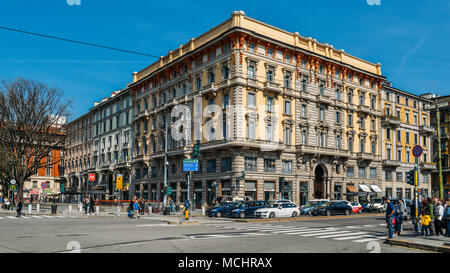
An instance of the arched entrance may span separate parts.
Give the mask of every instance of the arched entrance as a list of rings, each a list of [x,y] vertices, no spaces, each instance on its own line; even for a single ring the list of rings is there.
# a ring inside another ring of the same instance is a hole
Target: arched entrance
[[[325,166],[321,164],[316,166],[314,173],[314,198],[319,199],[327,198],[325,197],[326,187],[326,183],[327,171]]]

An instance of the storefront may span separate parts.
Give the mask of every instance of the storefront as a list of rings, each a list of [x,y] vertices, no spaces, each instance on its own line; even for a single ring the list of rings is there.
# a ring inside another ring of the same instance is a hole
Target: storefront
[[[293,201],[292,196],[293,198],[292,194],[293,190],[292,183],[291,181],[285,181],[283,187],[282,191],[281,192],[281,199],[285,199]]]
[[[207,203],[210,205],[213,203],[211,202],[217,198],[217,182],[215,181],[208,181],[207,184],[207,191],[208,189],[207,196]]]
[[[364,184],[360,184],[359,187],[361,190],[359,196],[360,196],[359,201],[361,203],[369,202],[368,201],[370,196],[372,196],[376,194],[372,192],[368,186]]]
[[[309,193],[308,186],[308,182],[300,182],[300,197],[299,195],[300,206],[305,205],[308,201],[308,191]]]
[[[245,193],[244,195],[250,200],[256,200],[257,196],[256,198],[257,190],[256,185],[256,181],[245,181],[245,185],[244,189]]]
[[[195,182],[194,185],[195,185],[194,198],[195,205],[197,209],[200,209],[202,205],[203,202],[202,197],[202,191],[203,187],[202,186],[202,182]]]
[[[371,187],[371,188],[374,192],[375,193],[373,197],[372,195],[373,198],[378,197],[383,197],[381,196],[382,194],[382,190],[378,187],[379,186],[374,184],[369,186]]]
[[[334,200],[342,200],[342,183],[335,182],[334,185],[334,189],[333,196]]]
[[[221,181],[221,196],[224,197],[231,197],[232,195],[231,186],[231,182],[228,180],[224,180],[226,181]]]
[[[357,201],[358,191],[354,185],[352,184],[347,184],[346,187],[347,192],[343,195],[346,195],[346,200],[351,202],[353,201]]]
[[[275,182],[273,181],[265,181],[264,184],[264,199],[265,201],[274,200],[275,198]]]

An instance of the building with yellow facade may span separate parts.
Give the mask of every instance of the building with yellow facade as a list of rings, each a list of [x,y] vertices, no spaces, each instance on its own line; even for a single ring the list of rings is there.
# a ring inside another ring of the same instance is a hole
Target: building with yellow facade
[[[179,47],[141,71],[133,73],[133,83],[129,85],[133,95],[134,111],[133,127],[134,131],[133,167],[135,171],[131,193],[152,200],[161,201],[164,170],[165,124],[174,125],[181,116],[187,122],[183,127],[169,127],[167,179],[173,190],[172,200],[183,202],[187,197],[186,173],[182,169],[182,160],[192,158],[193,144],[197,138],[201,143],[200,170],[192,175],[189,197],[198,207],[218,197],[239,196],[260,200],[287,198],[301,205],[311,198],[352,199],[358,196],[363,199],[386,190],[382,180],[382,110],[381,89],[384,78],[381,73],[381,65],[360,59],[310,37],[303,37],[297,33],[291,33],[245,16],[243,11],[233,13],[231,18],[200,36]],[[186,138],[176,140],[171,137],[176,130],[187,130]],[[172,117],[172,110],[182,105],[188,108]],[[243,172],[246,178],[240,179]]]
[[[406,172],[411,171],[419,162],[419,187],[423,196],[428,196],[431,192],[431,172],[437,168],[433,158],[432,137],[436,130],[431,126],[430,111],[433,101],[423,96],[418,96],[393,87],[391,83],[387,81],[383,84],[382,93],[382,106],[383,112],[382,123],[383,127],[382,134],[383,142],[382,149],[383,165],[382,188],[384,191],[384,196],[391,197],[412,199],[414,196],[414,186],[410,185],[406,183]],[[420,145],[423,149],[423,153],[419,158],[413,157],[412,150],[415,145]]]

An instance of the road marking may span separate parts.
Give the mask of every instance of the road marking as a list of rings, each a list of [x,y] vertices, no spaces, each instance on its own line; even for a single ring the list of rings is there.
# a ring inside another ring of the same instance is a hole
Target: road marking
[[[22,218],[29,219],[31,217],[23,216],[22,217]]]
[[[327,235],[316,237],[319,238],[323,239],[330,238],[344,236],[352,235],[356,234],[350,231],[346,231],[339,234]]]
[[[352,242],[362,243],[367,242],[374,241],[386,238],[386,236],[377,236],[369,238],[365,239],[355,240]],[[364,236],[364,235],[361,237],[367,237],[371,235]]]
[[[360,235],[367,234],[366,232],[358,232],[360,233],[356,233],[350,234],[353,236],[345,237],[337,238],[333,238],[333,240],[344,240],[359,239],[363,237]],[[348,235],[350,235],[349,233]],[[357,235],[359,236],[356,236]]]
[[[192,239],[202,239],[221,238],[233,238],[237,237],[254,236],[263,236],[268,234],[258,233],[236,233],[234,234],[227,235],[225,234],[210,234],[200,235],[196,235],[188,236]]]
[[[17,217],[9,216],[7,216],[7,218],[12,219],[17,219]]]
[[[360,228],[360,226],[346,226],[343,228],[347,228],[351,229],[356,228]]]
[[[148,227],[163,226],[174,226],[176,225],[162,224],[143,224],[139,225],[136,226],[140,227]]]
[[[374,225],[363,225],[363,227],[374,227]]]
[[[5,219],[2,217],[0,217],[0,219]]]
[[[39,219],[43,217],[37,216],[30,216],[34,218],[39,218]]]
[[[326,234],[329,234],[327,235],[322,237],[332,237],[334,236],[330,234],[336,234],[347,233],[350,231],[334,231],[330,232],[326,232]],[[319,234],[320,235],[324,233],[322,232],[318,233],[314,233],[312,234],[300,235],[303,236],[314,236]],[[323,238],[321,237],[316,237],[319,238]]]
[[[293,235],[299,235],[303,234],[312,233],[323,232],[336,230],[333,228],[314,228],[316,229],[311,229],[303,231],[298,232],[286,233],[284,234]]]
[[[53,218],[55,217],[51,216],[44,215],[43,217],[50,218],[54,219]]]
[[[295,231],[304,231],[308,229],[305,227],[301,228],[298,228],[287,230],[276,231],[270,232],[275,234],[282,233],[289,233]]]

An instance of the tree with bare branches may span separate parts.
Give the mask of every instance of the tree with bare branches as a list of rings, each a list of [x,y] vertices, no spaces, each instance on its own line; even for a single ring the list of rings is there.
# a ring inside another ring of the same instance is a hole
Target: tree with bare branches
[[[61,90],[55,88],[51,88],[44,84],[36,81],[19,78],[12,82],[2,82],[0,86],[0,177],[3,190],[8,189],[10,180],[14,178],[17,182],[18,197],[22,197],[24,183],[41,168],[51,167],[58,163],[58,159],[49,161],[45,160],[53,150],[61,149],[64,145],[65,135],[63,120],[68,117],[71,102],[65,99]]]

